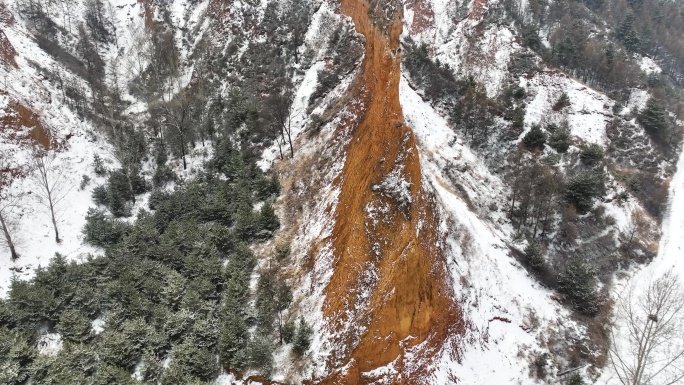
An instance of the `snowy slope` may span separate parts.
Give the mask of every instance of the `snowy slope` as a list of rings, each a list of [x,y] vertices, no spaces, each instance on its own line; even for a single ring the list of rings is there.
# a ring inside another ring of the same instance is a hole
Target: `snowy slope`
[[[522,49],[516,37],[508,26],[494,23],[483,23],[482,18],[487,9],[497,5],[498,1],[432,0],[423,2],[417,1],[405,1],[404,36],[410,36],[414,41],[425,43],[431,48],[434,58],[450,66],[459,79],[471,76],[484,85],[489,96],[495,96],[502,88],[508,72],[508,66],[512,55]]]
[[[455,378],[462,384],[523,383],[530,381],[529,364],[540,352],[547,351],[550,335],[566,333],[581,338],[585,331],[571,320],[569,313],[550,297],[552,293],[536,282],[510,254],[505,240],[511,237],[512,229],[501,220],[504,214],[486,209],[488,202],[504,201],[505,187],[496,175],[491,175],[482,163],[456,136],[445,120],[434,111],[409,85],[407,80],[403,79],[400,88],[400,95],[406,122],[412,128],[418,140],[424,177],[433,190],[441,207],[442,229],[448,252],[447,257],[455,292],[460,294],[458,301],[465,310],[472,329],[456,343],[463,350],[445,348],[441,361],[435,364],[435,383],[453,383],[449,380]],[[454,168],[464,170],[457,181],[452,182],[442,170]],[[474,208],[465,203],[472,199],[485,207]],[[465,197],[453,184],[464,186],[469,197]],[[562,368],[565,363],[559,362],[554,365],[556,369]],[[455,355],[461,359],[454,363]]]
[[[526,89],[529,94],[533,95],[532,101],[528,104],[525,119],[527,125],[538,124],[545,125],[551,123],[559,124],[565,119],[571,129],[572,134],[588,143],[596,143],[605,146],[607,142],[605,127],[613,118],[610,108],[615,103],[604,95],[595,91],[562,73],[558,72],[543,72],[534,75],[533,79],[520,78],[520,86]],[[571,105],[557,112],[553,111],[554,104],[558,101],[562,94],[567,94]]]
[[[405,78],[400,90],[406,123],[413,128],[420,144],[422,169],[441,206],[445,233],[451,252],[452,278],[456,285],[455,292],[462,293],[461,303],[477,305],[467,307],[476,331],[496,337],[468,336],[472,343],[465,343],[461,355],[451,351],[446,353],[439,367],[440,383],[451,383],[455,377],[462,384],[513,383],[533,383],[531,364],[538,352],[553,351],[553,335],[579,339],[588,338],[588,330],[573,321],[572,315],[553,298],[554,294],[538,284],[510,254],[509,246],[521,247],[513,240],[515,235],[499,205],[505,204],[510,193],[506,184],[490,172],[478,155],[472,152],[444,118],[445,111],[435,111],[411,87]],[[482,83],[490,97],[498,95],[506,79],[512,54],[526,51],[508,26],[482,22],[483,9],[495,3],[474,1],[466,4],[455,0],[435,0],[426,2],[406,2],[404,34],[414,40],[428,44],[431,58],[449,66],[458,79],[469,76]],[[525,129],[519,140],[532,125],[567,122],[573,137],[581,143],[595,143],[606,147],[611,144],[606,131],[607,126],[616,116],[612,109],[616,101],[557,70],[545,70],[510,80],[526,91]],[[683,265],[678,257],[682,244],[670,238],[679,238],[684,224],[679,214],[671,214],[664,222],[659,257],[646,271],[649,277],[674,265],[681,271]],[[626,231],[633,221],[632,210],[641,208],[635,199],[624,205],[613,200],[602,203],[618,231]],[[643,108],[649,97],[648,91],[634,89],[627,107],[618,113],[625,114]],[[672,212],[677,213],[677,190],[684,190],[679,171],[671,183]],[[649,74],[658,70],[647,58],[642,58],[642,69]],[[556,110],[554,106],[563,93],[569,97],[569,106]],[[617,194],[625,190],[609,175],[611,194]],[[555,362],[550,365],[556,373],[569,368],[569,362]],[[584,379],[595,379],[600,368],[592,368]],[[628,282],[619,282],[613,292],[616,296]],[[459,356],[458,365],[453,362],[455,356]],[[498,317],[512,321],[502,323]],[[634,279],[639,282],[640,272]],[[680,170],[684,165],[680,158]]]
[[[89,91],[89,84],[77,74],[71,72],[38,46],[24,19],[18,16],[18,2],[8,2],[8,9],[15,14],[15,24],[1,26],[9,42],[17,50],[16,68],[8,65],[0,66],[0,78],[4,79],[4,93],[0,97],[0,117],[13,114],[12,105],[21,104],[35,115],[58,148],[55,167],[66,171],[68,193],[58,209],[58,225],[62,242],[56,244],[48,213],[40,203],[35,193],[37,186],[32,177],[31,164],[32,140],[10,140],[7,135],[0,135],[0,154],[11,167],[24,170],[25,177],[16,180],[12,187],[13,194],[20,197],[17,206],[10,211],[15,227],[17,248],[20,258],[12,262],[8,250],[0,249],[0,296],[6,295],[12,277],[23,279],[31,277],[35,268],[47,265],[56,252],[72,260],[84,260],[89,254],[101,251],[83,244],[82,230],[88,208],[95,206],[91,198],[93,188],[105,182],[95,174],[92,165],[95,153],[101,157],[109,170],[117,167],[111,148],[92,122],[78,117],[57,81],[48,79],[33,63],[58,72],[64,83]],[[139,55],[147,42],[144,3],[136,0],[113,0],[103,3],[103,11],[114,26],[115,43],[99,45],[99,52],[106,64],[106,81],[108,86],[123,90],[123,98],[130,103],[127,113],[134,120],[144,115],[146,105],[129,94],[127,84],[138,75],[146,63],[138,61],[145,56]],[[194,3],[183,0],[177,0],[168,6],[172,12],[172,21],[177,24],[177,40],[188,39],[181,31],[194,31],[199,28],[200,33],[192,38],[201,37],[205,11],[209,1]],[[77,24],[81,23],[85,10],[85,1],[70,2],[68,9],[56,3],[49,8],[51,18],[62,31],[67,47],[76,43]],[[197,153],[189,155],[190,172],[201,164],[206,154]],[[184,59],[191,53],[186,44],[179,44]],[[16,127],[25,137],[31,131],[31,127]],[[83,189],[79,188],[85,175],[91,180]],[[189,81],[192,66],[186,68],[185,84]]]
[[[644,279],[646,275],[658,276],[671,269],[678,273],[680,277],[684,280],[684,239],[682,235],[684,232],[684,153],[682,153],[679,158],[677,165],[677,170],[670,183],[670,204],[667,216],[663,221],[661,238],[658,256],[650,265],[635,277],[636,280]]]
[[[91,247],[83,245],[81,233],[88,207],[92,205],[90,196],[94,187],[101,182],[94,174],[92,168],[93,155],[98,154],[111,166],[113,162],[108,147],[89,122],[79,119],[62,98],[62,92],[57,85],[50,82],[30,64],[31,61],[52,68],[61,66],[38,47],[19,18],[14,26],[4,28],[6,35],[19,54],[16,59],[19,68],[0,66],[0,76],[6,79],[6,94],[1,101],[0,114],[13,113],[8,107],[11,103],[19,103],[37,115],[59,149],[55,166],[66,171],[68,193],[58,211],[58,223],[63,241],[59,245],[54,242],[54,235],[47,210],[41,205],[35,192],[38,187],[31,176],[31,142],[10,140],[5,136],[0,143],[0,152],[7,163],[14,167],[27,170],[27,177],[16,180],[12,187],[13,194],[19,196],[18,206],[10,211],[10,216],[17,222],[16,241],[20,259],[11,262],[8,250],[0,249],[0,296],[5,296],[12,276],[24,279],[31,276],[33,269],[41,265],[45,267],[56,251],[71,259],[77,260],[96,250]],[[63,69],[64,81],[84,84],[83,80]],[[83,174],[93,179],[82,191],[80,186]],[[28,132],[29,127],[18,127],[20,131]]]
[[[677,165],[677,170],[671,181],[670,190],[669,208],[662,224],[662,233],[657,257],[647,265],[636,268],[616,284],[613,293],[617,301],[627,301],[626,295],[633,289],[633,298],[643,294],[643,289],[656,279],[671,271],[679,277],[680,283],[684,281],[684,261],[682,251],[684,247],[684,240],[682,236],[684,229],[684,153],[681,153]],[[608,365],[596,383],[602,385],[617,385],[621,384],[612,366]],[[614,332],[617,340],[615,343],[619,350],[629,349],[625,332],[619,328]]]
[[[424,185],[438,204],[443,238],[451,282],[469,324],[468,333],[445,342],[438,361],[433,363],[431,380],[437,384],[533,384],[531,363],[541,354],[563,346],[561,339],[584,340],[588,333],[556,299],[554,293],[537,282],[511,255],[515,235],[502,207],[511,190],[449,125],[446,119],[427,102],[402,78],[399,91],[406,124],[413,129],[419,148]],[[304,195],[301,211],[293,218],[289,200],[276,203],[288,233],[280,235],[291,242],[293,265],[288,267],[288,283],[295,284],[293,314],[316,326],[312,349],[303,368],[292,368],[286,349],[279,350],[275,357],[274,380],[324,377],[327,359],[336,348],[322,314],[323,293],[332,273],[331,234],[339,190],[334,182],[342,173],[344,142],[335,137],[336,127],[351,116],[356,100],[345,100],[346,105],[323,128],[316,138],[308,138],[305,132],[309,124],[309,102],[327,62],[322,41],[331,20],[343,21],[329,2],[322,1],[302,45],[313,52],[312,66],[292,77],[297,88],[292,109],[292,132],[297,148],[294,158],[279,162],[277,145],[266,149],[259,164],[263,169],[275,168],[288,189]],[[47,67],[61,66],[36,45],[21,19],[14,26],[2,28],[19,54],[16,59],[18,68],[0,65],[0,79],[5,79],[5,92],[0,97],[0,118],[15,101],[35,112],[61,147],[56,165],[66,170],[70,188],[58,220],[63,242],[56,244],[49,219],[33,192],[38,186],[29,176],[16,180],[11,191],[20,198],[18,207],[11,212],[17,222],[19,259],[11,262],[8,252],[0,249],[0,297],[6,295],[12,277],[28,279],[36,267],[46,265],[56,251],[76,262],[101,251],[83,244],[82,231],[93,188],[105,181],[94,174],[91,163],[95,153],[104,158],[110,170],[117,166],[109,147],[90,122],[82,120],[62,101],[62,91],[29,63],[35,62]],[[426,1],[432,11],[407,6],[405,35],[431,46],[431,57],[449,65],[458,77],[472,76],[485,85],[488,96],[496,96],[503,88],[512,54],[523,50],[510,26],[482,23],[479,17],[487,3],[446,0]],[[525,127],[567,120],[574,136],[583,141],[607,145],[606,124],[613,119],[612,99],[561,73],[548,71],[514,80],[527,91],[528,101]],[[117,44],[102,48],[102,54],[108,64],[108,80],[129,83],[143,64],[131,62],[145,36],[145,8],[139,0],[110,0],[108,4],[117,32]],[[684,265],[681,260],[684,225],[684,154],[671,184],[671,210],[665,220],[658,258],[650,265],[634,274],[633,283],[673,267],[684,277]],[[210,0],[193,4],[188,0],[173,0],[168,2],[178,41],[189,40],[182,47],[182,57],[189,58],[193,42],[210,28],[203,17]],[[0,154],[14,166],[30,170],[30,146],[3,138],[0,142]],[[311,113],[322,114],[346,93],[356,72],[343,79]],[[621,206],[607,202],[608,213],[616,219],[618,227],[627,227],[635,202]],[[642,108],[649,96],[646,91],[633,90],[627,110]],[[131,116],[145,115],[145,104],[125,93]],[[553,357],[548,368],[553,375],[569,367],[569,363]],[[553,106],[563,92],[569,96],[571,106],[555,112]],[[84,80],[62,68],[66,80],[87,87]],[[215,384],[238,384],[233,375],[222,375]],[[651,59],[642,59],[644,71],[660,71]],[[200,167],[203,155],[190,156],[191,169]],[[311,178],[323,187],[307,197]],[[55,10],[58,24],[67,19],[61,10]],[[93,179],[81,189],[79,185],[84,174]],[[74,12],[83,12],[83,1],[74,2]],[[193,74],[191,64],[186,69],[184,86]],[[429,21],[419,28],[415,24],[419,17]],[[390,365],[377,369],[378,373],[395,369]],[[298,180],[305,173],[310,179]]]

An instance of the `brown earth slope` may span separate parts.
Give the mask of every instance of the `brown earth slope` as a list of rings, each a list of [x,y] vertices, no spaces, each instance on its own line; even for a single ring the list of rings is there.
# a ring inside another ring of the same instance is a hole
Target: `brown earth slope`
[[[437,231],[437,220],[432,201],[422,188],[418,153],[412,131],[405,125],[399,100],[400,56],[399,37],[402,30],[402,6],[400,1],[342,0],[342,12],[352,18],[358,31],[364,35],[366,52],[362,77],[353,91],[363,102],[362,118],[358,126],[352,128],[352,136],[347,149],[347,156],[340,180],[341,192],[334,219],[333,244],[335,260],[334,272],[327,287],[323,311],[335,333],[334,342],[338,348],[328,363],[334,374],[319,382],[326,384],[364,384],[376,382],[402,384],[428,383],[426,368],[449,335],[464,332],[464,322],[449,285]],[[391,363],[395,370],[379,374],[366,373]]]
[[[2,111],[2,115],[0,118],[0,140],[37,144],[47,149],[59,149],[59,144],[50,131],[43,123],[38,114],[24,105],[15,101],[11,101]]]
[[[1,61],[15,68],[19,68],[18,67],[16,60],[17,53],[15,49],[7,37],[4,31],[0,28],[0,61]]]

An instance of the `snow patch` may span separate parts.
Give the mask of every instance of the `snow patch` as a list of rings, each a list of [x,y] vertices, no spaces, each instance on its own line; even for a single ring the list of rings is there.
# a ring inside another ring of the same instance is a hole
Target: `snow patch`
[[[63,346],[63,343],[61,335],[57,333],[47,333],[39,337],[36,342],[36,347],[40,355],[54,356],[58,354],[61,350]]]
[[[410,189],[412,184],[406,180],[401,170],[397,169],[394,169],[383,179],[381,183],[371,186],[372,190],[380,193],[393,199],[399,203],[400,207],[405,208],[409,207],[412,202],[412,197]]]
[[[650,97],[650,96],[647,90],[635,89],[631,89],[630,95],[628,103],[626,107],[628,112],[635,112],[640,110],[644,108]]]
[[[91,322],[91,329],[92,333],[97,334],[95,335],[99,334],[103,332],[106,325],[106,322],[101,318],[97,318]]]
[[[520,86],[527,90],[528,95],[533,95],[531,100],[527,105],[525,123],[527,127],[536,124],[544,125],[550,123],[558,124],[564,120],[568,122],[572,135],[578,137],[586,142],[599,144],[605,146],[608,140],[606,132],[606,126],[613,118],[610,108],[615,103],[604,95],[597,92],[575,80],[561,73],[553,72],[542,72],[536,74],[530,80],[524,77],[520,78]],[[564,92],[568,96],[570,105],[554,112],[554,107]]]
[[[646,56],[642,56],[639,61],[639,65],[643,72],[644,71],[647,75],[654,74],[658,74],[662,72],[662,70],[658,64],[652,59]]]

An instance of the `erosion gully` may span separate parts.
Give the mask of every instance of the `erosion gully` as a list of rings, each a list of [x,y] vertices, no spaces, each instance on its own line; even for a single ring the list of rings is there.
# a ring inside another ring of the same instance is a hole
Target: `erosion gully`
[[[322,384],[361,384],[378,382],[397,384],[429,383],[429,367],[449,336],[463,333],[465,325],[445,268],[434,201],[423,189],[419,156],[413,132],[404,122],[399,96],[401,69],[400,36],[402,32],[403,7],[400,0],[341,0],[341,12],[352,18],[358,32],[365,36],[365,56],[362,73],[351,88],[363,107],[357,112],[361,118],[340,129],[351,133],[342,174],[337,181],[341,190],[334,217],[335,223],[332,237],[334,260],[334,272],[326,288],[323,312],[332,331],[333,352],[327,364],[332,375],[314,382]],[[390,176],[400,176],[400,183],[391,183]],[[391,364],[392,370],[375,370]],[[402,188],[411,194],[401,194]]]

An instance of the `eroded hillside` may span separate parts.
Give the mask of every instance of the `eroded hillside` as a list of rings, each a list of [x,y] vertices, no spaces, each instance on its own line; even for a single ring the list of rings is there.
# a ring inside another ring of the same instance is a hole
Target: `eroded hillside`
[[[612,385],[607,367],[611,300],[630,274],[658,255],[659,222],[668,215],[667,192],[681,133],[681,61],[673,28],[681,21],[670,11],[658,49],[636,42],[650,40],[652,0],[640,7],[620,1],[590,2],[399,0],[116,0],[46,1],[14,0],[0,7],[0,73],[5,79],[0,96],[0,177],[0,213],[10,218],[19,257],[0,251],[1,295],[0,316],[0,383],[23,383],[266,384],[528,384],[557,381],[559,374],[572,370],[572,380]],[[35,159],[45,153],[54,157],[54,169],[64,169],[69,187],[57,220],[62,240],[55,240],[37,194]],[[624,16],[627,7],[640,17]]]
[[[365,38],[365,56],[362,73],[351,90],[363,101],[357,113],[362,117],[352,130],[343,171],[338,178],[341,190],[334,216],[335,223],[332,235],[335,260],[333,264],[334,272],[326,288],[323,312],[336,334],[335,343],[344,348],[333,354],[331,365],[337,372],[323,383],[368,383],[379,380],[395,383],[419,383],[426,366],[440,349],[448,334],[463,334],[465,324],[451,289],[446,272],[444,251],[440,247],[434,203],[422,187],[420,160],[412,131],[404,122],[399,99],[399,81],[401,76],[399,38],[401,34],[403,10],[399,1],[390,2],[345,0],[340,10],[351,17],[357,29]],[[393,374],[377,373],[377,369],[388,365]]]

